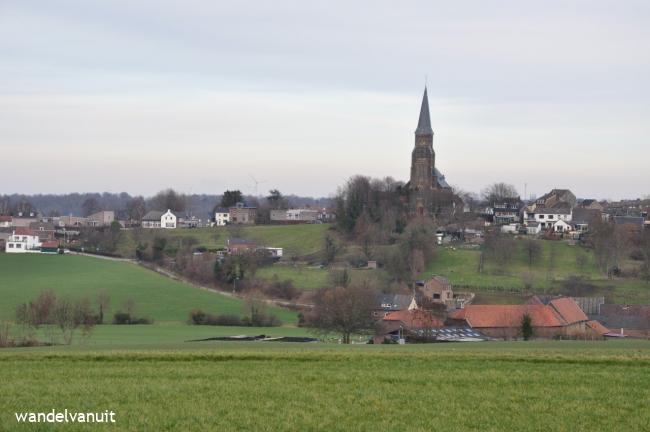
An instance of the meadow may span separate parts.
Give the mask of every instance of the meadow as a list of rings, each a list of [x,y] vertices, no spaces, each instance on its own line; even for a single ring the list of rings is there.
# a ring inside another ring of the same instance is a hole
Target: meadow
[[[178,245],[183,238],[191,238],[195,240],[197,247],[204,247],[212,250],[226,247],[228,238],[233,237],[240,237],[256,241],[260,246],[279,247],[284,248],[284,259],[289,259],[294,256],[299,257],[318,254],[324,248],[324,240],[326,232],[329,228],[329,224],[302,224],[298,225],[264,225],[184,229],[143,231],[142,235],[146,238],[153,235],[164,236],[173,244]],[[134,233],[126,231],[120,244],[119,253],[123,256],[132,257],[135,251]]]
[[[242,315],[244,311],[244,302],[240,299],[227,296],[214,291],[205,290],[173,280],[129,262],[114,261],[92,257],[69,255],[13,254],[0,254],[0,321],[14,319],[16,306],[33,299],[42,291],[50,289],[58,295],[74,298],[88,297],[94,303],[99,292],[103,290],[110,295],[110,305],[106,315],[110,317],[131,297],[135,302],[135,315],[153,318],[156,321],[187,321],[190,310],[198,308],[214,314],[227,314]],[[278,316],[284,323],[292,324],[296,323],[296,314],[281,308],[270,308],[270,312]]]
[[[533,291],[537,293],[560,293],[562,282],[572,277],[581,277],[596,287],[595,291],[589,295],[604,295],[607,302],[620,303],[650,303],[650,284],[639,279],[627,278],[608,279],[598,270],[592,251],[561,241],[539,241],[541,248],[541,257],[530,266],[521,241],[512,262],[503,272],[490,262],[486,263],[482,273],[478,272],[480,251],[475,249],[467,249],[451,246],[439,247],[435,258],[421,275],[423,279],[433,274],[446,275],[455,286],[467,287],[485,297],[503,298],[510,297],[516,301],[516,293],[524,290],[525,283],[531,283]],[[508,295],[513,291],[515,295]]]
[[[158,349],[71,347],[0,350],[0,381],[3,385],[0,425],[4,430],[52,430],[51,425],[17,425],[14,412],[59,410],[116,412],[116,424],[65,425],[65,430],[213,430],[234,431],[238,430],[419,431],[511,430],[524,431],[552,430],[589,431],[647,430],[650,420],[647,403],[650,398],[650,343],[645,341],[565,342],[522,342],[415,345],[411,346],[306,344],[254,342],[204,342],[177,344]]]

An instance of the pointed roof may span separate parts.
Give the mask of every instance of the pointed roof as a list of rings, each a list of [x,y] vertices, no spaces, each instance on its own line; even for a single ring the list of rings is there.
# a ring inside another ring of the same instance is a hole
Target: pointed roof
[[[421,107],[417,128],[415,132],[416,135],[432,135],[433,131],[431,125],[428,100],[427,91],[426,85],[425,87]]]

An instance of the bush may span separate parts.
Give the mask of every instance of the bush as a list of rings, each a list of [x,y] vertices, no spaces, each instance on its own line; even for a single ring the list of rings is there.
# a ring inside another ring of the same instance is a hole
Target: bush
[[[242,326],[269,327],[281,325],[280,319],[272,315],[262,314],[254,314],[252,319],[248,317],[240,318],[239,316],[230,314],[215,315],[209,314],[197,309],[190,312],[189,324],[196,325],[227,326]]]
[[[149,318],[141,317],[136,317],[127,312],[118,311],[114,315],[113,324],[122,325],[128,325],[149,324],[153,324],[153,319]]]
[[[291,280],[285,280],[281,281],[276,279],[275,274],[273,282],[263,287],[262,289],[265,295],[274,298],[279,298],[283,299],[290,300],[299,296],[301,292],[293,284]]]

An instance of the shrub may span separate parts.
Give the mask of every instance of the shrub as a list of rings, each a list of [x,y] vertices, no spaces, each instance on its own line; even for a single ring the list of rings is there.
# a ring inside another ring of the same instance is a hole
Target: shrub
[[[127,312],[118,311],[114,315],[113,324],[122,325],[127,325],[148,324],[153,324],[153,319],[144,317],[136,317]]]

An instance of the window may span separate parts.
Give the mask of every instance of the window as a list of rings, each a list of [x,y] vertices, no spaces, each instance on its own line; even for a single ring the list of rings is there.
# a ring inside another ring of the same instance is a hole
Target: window
[[[22,249],[22,244],[16,244],[16,248],[18,249]]]
[[[13,247],[14,249],[14,244],[13,243],[9,243],[8,246],[8,248],[12,249]]]
[[[553,215],[549,215],[548,219],[554,219],[554,216]]]
[[[539,215],[539,219],[544,219],[544,215]]]

